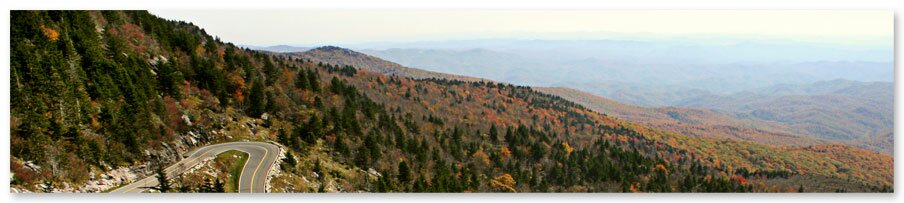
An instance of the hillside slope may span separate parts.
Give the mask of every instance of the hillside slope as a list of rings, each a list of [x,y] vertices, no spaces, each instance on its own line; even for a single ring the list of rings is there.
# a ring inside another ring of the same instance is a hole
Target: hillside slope
[[[711,132],[724,132],[726,136],[719,136],[720,139],[705,138],[701,139],[695,138],[689,138],[682,134],[657,131],[658,136],[663,136],[660,141],[664,141],[684,143],[673,147],[694,150],[706,151],[707,156],[720,157],[725,160],[730,160],[734,166],[764,166],[768,168],[775,166],[771,163],[763,162],[762,159],[767,159],[773,161],[777,159],[784,159],[795,163],[791,168],[801,167],[800,163],[808,162],[815,165],[804,171],[822,171],[818,173],[837,174],[838,167],[824,167],[825,163],[841,163],[833,157],[828,157],[810,152],[799,154],[803,151],[788,152],[785,148],[767,146],[746,142],[725,141],[720,138],[733,136],[748,140],[768,140],[775,139],[790,142],[794,145],[803,145],[825,143],[829,142],[784,133],[759,130],[752,128],[740,128],[730,126],[747,126],[746,121],[742,124],[732,123],[730,121],[742,122],[726,117],[727,120],[713,119],[711,121],[728,122],[729,127],[713,127],[716,129],[699,129],[699,126],[684,126],[680,128],[694,129],[689,133],[695,132],[703,135],[712,136]],[[860,150],[850,147],[838,147],[845,150],[836,150],[851,156],[864,156],[871,157],[869,164],[891,166],[891,158],[886,155],[875,153],[862,154]],[[705,116],[718,115],[711,112],[695,119],[700,120],[707,120]],[[883,170],[882,175],[874,177],[891,176],[890,170]],[[664,112],[660,112],[656,115],[668,115],[667,108]],[[717,142],[725,146],[712,146]],[[782,142],[776,141],[775,144],[789,144]],[[337,61],[340,64],[352,62]],[[648,127],[640,127],[646,131]],[[628,126],[638,126],[633,123]],[[366,86],[368,90],[373,86]],[[411,106],[403,106],[407,109]],[[350,50],[346,52],[354,52]]]

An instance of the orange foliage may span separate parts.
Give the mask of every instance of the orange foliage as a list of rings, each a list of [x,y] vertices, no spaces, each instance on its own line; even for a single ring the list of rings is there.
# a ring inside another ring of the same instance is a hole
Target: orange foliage
[[[640,189],[640,184],[639,182],[635,182],[635,183],[630,185],[629,190],[630,188],[630,191],[635,193],[640,192],[639,187]]]
[[[500,153],[505,157],[510,157],[512,154],[511,150],[506,146],[504,146],[500,149]]]
[[[735,175],[733,175],[732,178],[733,179],[745,184],[748,183],[748,179],[744,178],[746,177]]]
[[[42,25],[41,28],[41,30],[45,37],[46,37],[52,41],[57,41],[59,37],[59,33],[55,30],[51,28],[46,27]]]
[[[234,96],[237,103],[243,103],[244,99],[243,93],[241,88],[237,88],[234,92]]]
[[[669,172],[669,170],[662,164],[657,164],[655,167],[656,169],[661,170],[665,172],[667,175]]]
[[[242,103],[244,99],[243,92],[244,87],[245,89],[245,81],[242,77],[237,75],[233,75],[230,79],[232,83],[237,85],[236,89],[234,91],[234,95],[235,99],[238,103]]]
[[[486,165],[490,164],[490,160],[487,154],[482,151],[484,150],[477,150],[472,156],[472,158],[481,162]]]

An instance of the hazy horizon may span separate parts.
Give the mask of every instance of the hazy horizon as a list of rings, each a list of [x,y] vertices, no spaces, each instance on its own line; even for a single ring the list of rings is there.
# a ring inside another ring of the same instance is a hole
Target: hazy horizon
[[[300,10],[204,10],[150,11],[165,18],[192,22],[225,41],[256,49],[267,49],[272,46],[287,45],[282,51],[294,52],[316,47],[331,45],[352,49],[407,66],[432,71],[478,77],[528,86],[563,86],[587,90],[603,96],[637,104],[654,105],[670,105],[698,94],[728,94],[780,84],[805,84],[823,80],[843,79],[859,81],[893,81],[894,39],[893,13],[888,11],[716,10],[430,10],[406,10],[304,9]],[[638,100],[633,98],[638,90],[656,98]],[[671,96],[675,92],[689,92],[683,96]],[[595,87],[608,86],[603,92]],[[664,93],[653,90],[672,89]]]
[[[777,43],[795,43],[841,45],[868,47],[891,47],[894,41],[893,11],[786,11],[764,10],[760,11],[724,10],[720,11],[698,10],[595,11],[590,10],[403,10],[305,9],[301,10],[156,10],[151,12],[164,18],[191,22],[204,28],[210,33],[226,41],[244,45],[262,46],[285,45],[297,46],[348,45],[421,41],[442,41],[496,39],[539,40],[604,40],[669,41],[701,43],[733,43],[749,41]]]

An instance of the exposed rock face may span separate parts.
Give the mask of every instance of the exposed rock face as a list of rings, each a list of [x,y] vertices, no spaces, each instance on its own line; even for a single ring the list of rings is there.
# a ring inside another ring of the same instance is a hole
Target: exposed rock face
[[[181,117],[185,123],[186,125],[191,126],[193,125],[189,116],[187,115],[182,115]]]
[[[150,163],[144,163],[128,167],[122,167],[106,171],[98,176],[90,175],[90,178],[85,185],[79,186],[72,186],[65,183],[54,188],[52,192],[75,192],[96,193],[105,191],[115,187],[130,183],[145,177],[153,175],[155,166]],[[203,130],[199,133],[193,130],[187,133],[175,142],[169,143],[161,143],[161,148],[158,150],[145,150],[143,155],[155,158],[165,164],[177,162],[183,158],[182,155],[188,152],[194,146],[202,144],[198,139],[203,139]],[[22,189],[10,190],[18,193],[25,192],[32,192]],[[26,162],[25,167],[39,167],[39,166]],[[93,175],[97,171],[91,171]]]
[[[272,179],[280,174],[282,170],[280,167],[282,160],[287,157],[285,157],[286,151],[284,146],[276,142],[269,142],[272,144],[279,146],[280,151],[275,163],[274,162],[273,167],[271,167],[266,180],[266,192],[269,193],[272,191],[270,182]]]
[[[99,179],[89,180],[87,184],[81,188],[76,191],[80,192],[102,192],[109,189],[116,187],[120,185],[132,182],[139,179],[139,175],[132,170],[133,167],[123,167],[116,169],[112,170],[104,174],[101,174]]]
[[[21,189],[13,187],[10,188],[10,193],[32,193],[34,192],[25,189]]]
[[[154,66],[161,63],[168,63],[169,61],[167,58],[161,55],[158,55],[150,59],[148,59],[148,63]]]
[[[382,177],[382,175],[374,169],[372,168],[368,168],[367,172],[370,176],[375,177]]]
[[[122,167],[116,169],[110,170],[103,174],[96,176],[92,171],[89,179],[85,185],[81,186],[73,186],[66,182],[61,183],[50,189],[50,192],[57,193],[69,193],[73,192],[90,193],[99,193],[136,180],[140,178],[138,171],[144,170],[145,165],[136,165],[138,166]],[[10,193],[30,193],[35,192],[26,189],[11,187],[10,189]],[[39,184],[35,187],[46,191],[49,187],[43,184]]]

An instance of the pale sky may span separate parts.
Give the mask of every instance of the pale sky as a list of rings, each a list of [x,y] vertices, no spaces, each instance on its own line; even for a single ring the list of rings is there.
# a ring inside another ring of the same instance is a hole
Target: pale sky
[[[622,36],[642,36],[658,38],[680,37],[703,38],[710,36],[738,38],[770,38],[821,43],[893,46],[894,37],[894,15],[893,11],[781,10],[566,10],[419,10],[303,9],[299,10],[153,10],[152,13],[165,18],[192,22],[225,41],[246,45],[315,45],[375,42],[391,42],[499,38],[536,39],[604,39]]]

